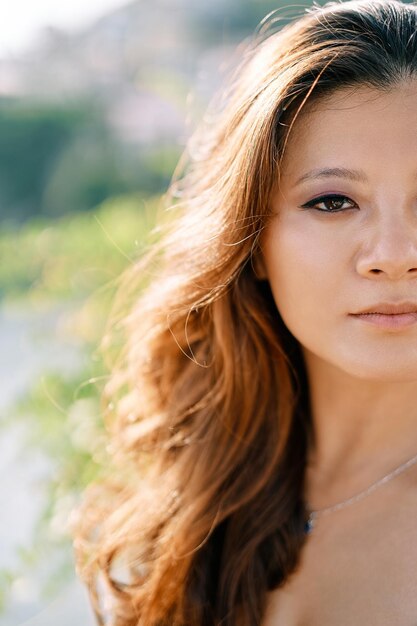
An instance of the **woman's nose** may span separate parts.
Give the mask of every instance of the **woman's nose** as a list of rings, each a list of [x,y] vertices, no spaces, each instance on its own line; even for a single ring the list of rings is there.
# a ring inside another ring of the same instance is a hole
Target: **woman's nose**
[[[376,277],[397,280],[404,278],[417,278],[417,220],[411,225],[409,220],[399,218],[388,220],[384,223],[372,228],[367,229],[367,237],[363,243],[361,252],[357,259],[357,272],[361,275],[368,278]]]

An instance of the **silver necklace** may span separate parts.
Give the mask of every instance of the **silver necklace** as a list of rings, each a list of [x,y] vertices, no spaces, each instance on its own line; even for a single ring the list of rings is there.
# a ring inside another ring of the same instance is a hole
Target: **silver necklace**
[[[417,463],[417,455],[416,455],[374,483],[364,490],[349,498],[332,506],[317,510],[313,510],[308,506],[306,507],[309,512],[308,518],[305,524],[305,533],[307,534],[311,532],[314,527],[316,519],[345,507],[364,498],[381,486],[394,478],[416,463]]]

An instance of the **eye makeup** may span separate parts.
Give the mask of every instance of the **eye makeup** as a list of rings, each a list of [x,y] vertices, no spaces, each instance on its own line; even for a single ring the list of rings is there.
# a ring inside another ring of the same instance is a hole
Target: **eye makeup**
[[[356,203],[346,196],[341,194],[324,194],[317,197],[300,206],[299,208],[306,209],[312,209],[326,213],[333,213],[345,211],[353,208],[357,208]],[[321,204],[325,206],[326,204],[330,206],[333,205],[332,208],[320,208],[317,206]],[[350,203],[350,206],[343,208],[344,203]]]

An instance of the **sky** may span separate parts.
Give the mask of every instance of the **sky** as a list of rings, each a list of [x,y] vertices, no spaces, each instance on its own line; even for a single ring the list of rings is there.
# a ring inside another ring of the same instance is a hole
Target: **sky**
[[[128,3],[129,0],[0,0],[0,57],[12,57],[29,47],[36,39],[41,28],[52,26],[70,30],[82,27],[108,11]]]

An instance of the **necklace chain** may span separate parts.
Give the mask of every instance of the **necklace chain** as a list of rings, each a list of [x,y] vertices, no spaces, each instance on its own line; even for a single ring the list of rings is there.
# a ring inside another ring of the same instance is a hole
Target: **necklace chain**
[[[416,463],[417,463],[417,455],[416,455],[410,459],[359,493],[351,497],[332,506],[317,510],[313,510],[307,506],[307,510],[309,511],[309,516],[306,523],[305,532],[310,533],[317,518],[338,510],[356,502],[364,498],[381,486],[394,478]]]

